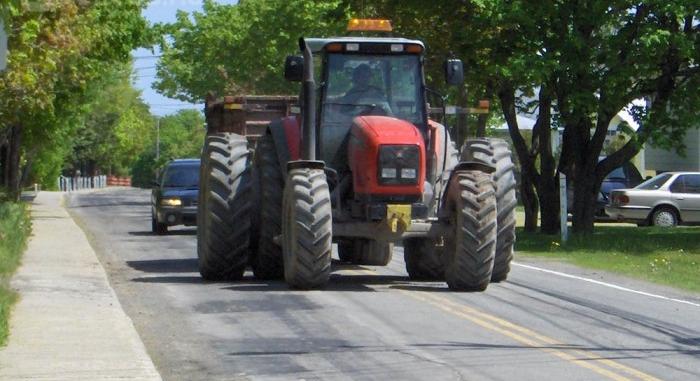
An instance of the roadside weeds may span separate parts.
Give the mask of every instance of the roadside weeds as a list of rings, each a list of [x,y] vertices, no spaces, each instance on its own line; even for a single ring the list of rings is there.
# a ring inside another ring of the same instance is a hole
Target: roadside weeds
[[[0,203],[0,346],[6,345],[8,334],[8,323],[11,310],[14,304],[18,299],[18,295],[10,288],[10,279],[21,262],[21,257],[26,247],[27,239],[31,231],[31,222],[27,205],[22,203]]]

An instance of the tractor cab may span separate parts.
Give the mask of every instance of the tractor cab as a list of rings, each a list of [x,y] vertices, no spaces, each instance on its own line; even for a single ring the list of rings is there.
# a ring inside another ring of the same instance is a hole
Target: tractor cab
[[[421,42],[413,40],[386,38],[336,38],[334,39],[307,39],[306,42],[320,58],[321,66],[317,98],[318,110],[317,117],[320,135],[320,158],[332,167],[343,167],[345,147],[354,119],[359,116],[384,116],[406,121],[417,127],[424,137],[428,136],[424,82],[421,62],[422,58],[423,46]]]
[[[388,37],[336,37],[332,38],[310,38],[299,40],[305,56],[291,56],[286,59],[285,77],[292,81],[303,81],[307,90],[302,96],[302,104],[313,99],[313,112],[305,108],[305,116],[314,114],[314,118],[304,118],[306,123],[313,124],[314,136],[301,144],[314,142],[314,160],[318,159],[342,177],[352,172],[355,197],[376,198],[380,195],[413,202],[421,199],[427,208],[436,200],[430,199],[434,194],[431,186],[440,171],[439,164],[444,162],[444,157],[438,158],[437,151],[443,151],[447,132],[443,126],[437,126],[428,121],[425,80],[423,66],[424,44],[418,40]],[[460,84],[463,77],[461,60],[447,60],[446,78],[450,84]],[[389,153],[397,150],[415,161],[400,168],[394,165],[384,168],[375,160],[366,158],[379,156],[395,163],[396,156]],[[378,174],[378,179],[369,178],[368,173]],[[309,82],[314,82],[313,88],[308,88]],[[437,147],[438,143],[443,144],[443,149]],[[425,184],[426,177],[430,184]]]

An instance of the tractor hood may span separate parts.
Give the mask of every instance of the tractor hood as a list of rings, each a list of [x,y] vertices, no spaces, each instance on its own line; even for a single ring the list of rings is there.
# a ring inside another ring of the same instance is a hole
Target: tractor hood
[[[423,138],[418,128],[409,122],[392,117],[380,116],[360,116],[353,120],[348,147],[348,156],[350,168],[353,174],[353,185],[356,194],[394,196],[405,196],[409,199],[421,196],[425,179],[425,146]]]

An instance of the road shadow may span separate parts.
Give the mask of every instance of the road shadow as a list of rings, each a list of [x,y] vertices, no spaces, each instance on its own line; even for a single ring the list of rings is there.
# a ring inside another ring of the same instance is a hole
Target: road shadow
[[[163,284],[204,284],[209,282],[203,280],[200,276],[196,275],[190,276],[158,276],[146,277],[132,278],[130,281],[140,283]]]
[[[87,204],[70,204],[68,208],[76,208],[74,209],[82,208],[105,207],[111,207],[134,206],[149,206],[152,204],[148,201],[143,202],[137,201],[125,201],[115,202],[98,202]]]
[[[142,283],[206,284],[221,284],[226,289],[234,291],[250,292],[269,291],[267,292],[285,291],[290,289],[283,279],[271,280],[262,280],[255,278],[251,271],[247,271],[241,280],[233,281],[213,281],[203,280],[198,273],[198,264],[196,258],[182,258],[180,259],[164,259],[127,261],[126,264],[133,269],[141,272],[153,274],[169,274],[158,276],[146,276],[133,278],[132,281]],[[372,292],[379,291],[373,286],[383,286],[393,289],[411,291],[442,292],[451,292],[444,282],[438,281],[417,282],[404,275],[368,274],[371,268],[333,260],[332,265],[332,272],[328,283],[322,290],[333,291]],[[343,271],[358,271],[349,274]]]
[[[169,230],[166,234],[162,235],[163,237],[172,236],[192,236],[197,234],[196,228],[192,229],[185,229]],[[161,236],[151,231],[131,231],[127,233],[132,236]]]
[[[149,260],[127,261],[127,265],[132,268],[139,271],[151,273],[189,273],[198,271],[197,258],[187,258],[185,259],[167,259]]]

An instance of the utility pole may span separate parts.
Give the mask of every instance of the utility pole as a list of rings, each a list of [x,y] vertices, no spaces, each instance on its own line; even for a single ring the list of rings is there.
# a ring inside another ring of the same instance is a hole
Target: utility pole
[[[560,209],[560,223],[561,241],[564,245],[568,240],[568,207],[566,178],[565,173],[559,172],[559,187]],[[551,135],[552,151],[555,157],[560,146],[560,137],[558,128],[553,128],[551,131]]]

